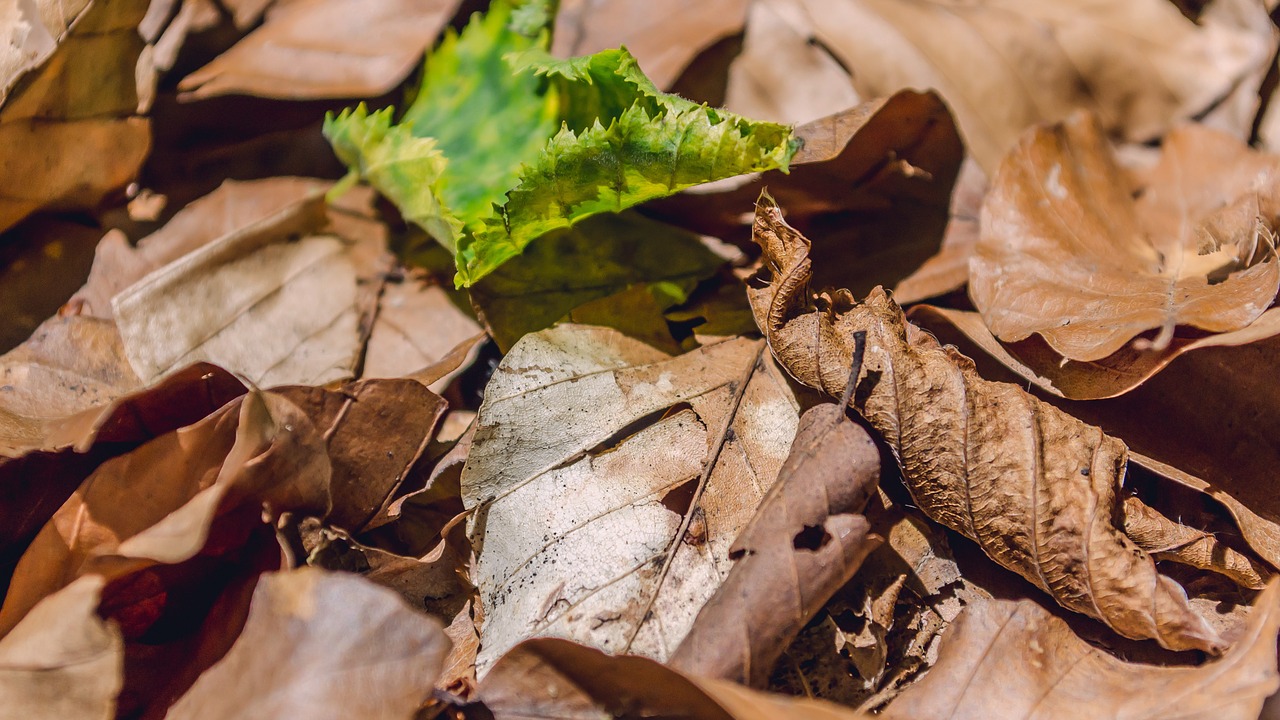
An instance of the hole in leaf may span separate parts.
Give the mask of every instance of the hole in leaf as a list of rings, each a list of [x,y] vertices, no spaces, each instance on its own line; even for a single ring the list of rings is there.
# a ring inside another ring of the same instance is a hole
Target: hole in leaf
[[[697,485],[698,478],[694,477],[689,479],[667,492],[661,499],[662,505],[678,516],[682,517],[689,511]]]
[[[832,538],[824,527],[816,525],[806,525],[801,531],[797,533],[793,539],[793,547],[797,550],[804,550],[815,551],[826,545]]]

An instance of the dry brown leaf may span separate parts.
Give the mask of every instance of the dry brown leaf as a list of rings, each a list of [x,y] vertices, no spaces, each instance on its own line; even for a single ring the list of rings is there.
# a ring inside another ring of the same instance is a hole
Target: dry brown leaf
[[[385,265],[385,234],[376,223],[334,212],[320,232],[293,241],[294,219],[307,216],[307,209],[320,202],[320,186],[303,182],[306,192],[298,198],[299,183],[279,181],[281,209],[260,220],[256,212],[241,217],[247,223],[151,272],[110,299],[132,367],[148,382],[191,362],[206,360],[235,371],[258,385],[289,383],[318,384],[351,376],[371,320]],[[209,203],[196,216],[216,210],[221,203]]]
[[[699,53],[721,40],[741,32],[746,15],[748,0],[706,0],[693,4],[672,0],[567,0],[560,4],[553,36],[552,53],[559,57],[586,55],[623,45],[634,54],[646,75],[660,88],[669,89]]]
[[[1280,584],[1274,583],[1259,597],[1243,629],[1226,655],[1199,667],[1164,667],[1124,662],[1080,640],[1065,623],[1031,601],[993,600],[967,608],[944,638],[939,661],[929,674],[895,701],[884,716],[894,719],[945,718],[995,720],[1107,717],[1202,720],[1255,720],[1265,699],[1280,686],[1276,665],[1277,632],[1280,628]]]
[[[103,232],[95,225],[87,225],[80,219],[44,214],[28,219],[4,233],[0,245],[0,306],[8,309],[0,318],[0,352],[6,352],[25,342],[46,319],[55,314],[84,281],[92,263],[94,250]]]
[[[1276,257],[1274,229],[1280,221],[1280,195],[1276,191],[1280,157],[1257,153],[1229,136],[1194,125],[1179,126],[1166,138],[1160,161],[1136,200],[1095,118],[1077,114],[1063,123],[1030,131],[1002,163],[983,205],[979,240],[970,267],[970,295],[994,336],[1011,343],[1038,333],[1056,352],[1071,360],[1090,361],[1108,357],[1145,330],[1159,329],[1155,339],[1136,348],[1167,351],[1176,326],[1189,325],[1214,333],[1245,329],[1268,308],[1280,287],[1280,261]]]
[[[691,674],[711,677],[764,688],[779,657],[803,627],[857,571],[864,558],[880,543],[868,536],[869,525],[861,513],[880,476],[880,452],[864,429],[847,418],[845,404],[821,404],[802,413],[791,449],[774,483],[730,549],[730,558],[737,560],[724,582],[702,608],[689,632],[667,661],[672,668]]]
[[[849,70],[862,97],[884,96],[906,87],[935,87],[953,108],[970,150],[984,170],[991,172],[1024,129],[1038,123],[1062,120],[1079,107],[1099,112],[1109,133],[1137,142],[1158,138],[1177,120],[1194,118],[1271,60],[1275,40],[1214,20],[1197,27],[1166,0],[1140,0],[1101,4],[1088,0],[933,0],[908,4],[890,0],[803,0],[818,38]]]
[[[478,698],[497,720],[521,720],[550,717],[580,719],[607,717],[633,718],[658,717],[695,720],[860,720],[867,716],[834,704],[759,692],[727,682],[679,673],[648,658],[633,656],[608,656],[597,650],[558,639],[528,640],[506,654],[480,684]]]
[[[134,66],[145,46],[137,31],[150,0],[119,0],[115,2],[9,1],[0,15],[0,32],[9,42],[0,64],[0,231],[38,209],[93,209],[109,193],[123,187],[137,173],[150,147],[149,121],[136,115],[141,94],[149,90],[136,84]]]
[[[207,667],[223,655],[234,638],[258,572],[277,569],[283,559],[271,525],[273,514],[283,512],[323,514],[327,508],[329,467],[322,440],[304,413],[278,396],[254,393],[234,401],[198,423],[161,436],[98,467],[37,535],[19,562],[0,613],[0,635],[10,630],[44,597],[83,576],[94,575],[107,579],[99,613],[119,624],[126,639],[125,688],[120,697],[120,713],[127,716],[170,704]]]
[[[785,223],[777,206],[765,197],[758,206],[755,238],[764,250],[763,263],[747,289],[758,321],[779,361],[801,382],[836,396],[844,391],[855,331],[867,331],[867,357],[853,405],[887,440],[919,507],[931,518],[977,541],[990,557],[1051,594],[1062,606],[1101,620],[1124,636],[1154,639],[1172,649],[1221,650],[1218,635],[1188,607],[1185,590],[1157,572],[1153,561],[1113,524],[1126,457],[1125,444],[1012,386],[983,380],[968,359],[906,322],[899,307],[877,288],[860,304],[846,291],[813,283],[809,241]]]
[[[830,54],[813,42],[814,32],[798,0],[755,0],[749,9],[742,52],[734,59],[729,70],[724,104],[726,108],[752,118],[792,124],[807,123],[858,105],[860,100],[848,74]]]
[[[213,366],[197,365],[175,374],[148,389],[122,397],[110,403],[49,424],[40,450],[27,449],[15,458],[0,453],[0,494],[6,501],[0,504],[0,589],[7,588],[11,571],[29,542],[89,474],[104,460],[128,451],[147,440],[196,422],[243,393],[245,389],[235,378]]]
[[[366,348],[363,369],[363,378],[392,378],[406,376],[438,362],[461,344],[481,333],[481,327],[471,315],[454,304],[445,288],[418,275],[412,275],[399,282],[389,282],[384,288]],[[453,376],[453,371],[431,385],[439,393]],[[469,360],[458,369],[469,365]]]
[[[805,144],[792,160],[789,175],[773,170],[752,181],[724,191],[701,191],[674,196],[656,206],[664,218],[707,235],[746,243],[750,234],[752,204],[764,188],[788,209],[789,219],[801,232],[836,238],[814,266],[818,274],[842,273],[854,292],[866,292],[878,284],[891,285],[908,276],[937,251],[947,223],[949,196],[965,151],[944,100],[932,92],[903,91],[795,128]]]
[[[322,195],[331,183],[305,178],[272,178],[267,180],[245,182],[227,181],[212,192],[181,209],[161,228],[131,246],[126,236],[118,231],[108,232],[99,243],[88,281],[67,303],[67,312],[112,320],[111,298],[149,274],[208,244],[231,235],[273,234],[277,236],[307,233],[318,229],[324,224],[324,204]]]
[[[478,556],[472,574],[485,615],[480,656],[481,670],[522,639],[535,636],[571,637],[611,650],[631,650],[665,659],[688,630],[697,612],[730,570],[729,547],[778,473],[795,431],[797,404],[777,366],[758,362],[761,343],[735,337],[674,358],[611,329],[564,325],[525,336],[506,356],[487,387],[461,485],[465,507],[475,512],[471,537]]]
[[[1213,534],[1184,525],[1167,517],[1135,496],[1128,496],[1124,502],[1124,528],[1127,535],[1157,560],[1168,560],[1201,569],[1211,570],[1228,577],[1245,588],[1262,589],[1275,573],[1248,556],[1220,542]]]
[[[460,0],[295,0],[271,10],[263,24],[226,52],[181,80],[178,90],[193,100],[234,93],[292,100],[377,97],[393,90],[419,63],[422,56],[456,12]]]
[[[197,718],[277,718],[293,716],[320,718],[368,718],[372,720],[402,720],[410,717],[427,696],[440,672],[450,644],[439,621],[414,611],[395,594],[349,574],[327,572],[313,568],[302,568],[288,572],[267,573],[259,579],[242,633],[225,657],[204,673],[164,717],[168,720],[193,720]]]
[[[332,509],[326,520],[350,533],[358,533],[383,508],[422,454],[447,406],[446,402],[420,382],[410,379],[391,380],[365,380],[346,384],[336,389],[300,386],[275,388],[274,392],[287,399],[308,415],[325,440],[332,469],[330,484]]]
[[[44,599],[7,635],[0,639],[0,696],[5,699],[0,716],[8,720],[108,720],[115,717],[116,697],[122,687],[123,643],[119,628],[98,618],[97,609],[104,581],[97,577],[84,577]]]

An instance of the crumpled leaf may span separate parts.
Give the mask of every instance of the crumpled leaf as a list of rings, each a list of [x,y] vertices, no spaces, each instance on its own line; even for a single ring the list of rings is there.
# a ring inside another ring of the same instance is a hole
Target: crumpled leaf
[[[994,336],[1006,341],[1021,341],[1036,332],[1062,357],[1087,362],[1109,356],[1145,330],[1160,329],[1154,340],[1136,349],[1167,350],[1176,326],[1189,325],[1215,333],[1244,329],[1268,308],[1280,287],[1280,264],[1274,248],[1280,203],[1275,177],[1280,173],[1280,156],[1255,153],[1232,137],[1194,125],[1180,126],[1167,136],[1160,161],[1135,201],[1095,118],[1078,114],[1061,124],[1029,131],[1001,165],[983,205],[979,240],[970,267],[970,294]]]
[[[527,333],[543,329],[588,302],[638,286],[667,300],[664,306],[649,314],[661,322],[660,312],[685,301],[696,283],[711,275],[724,262],[688,232],[629,213],[592,217],[573,227],[550,233],[531,244],[524,252],[472,286],[470,290],[473,305],[500,348],[507,349]],[[628,311],[612,318],[596,317],[593,322],[576,318],[577,322],[619,327],[609,319],[623,321],[636,320],[636,313]]]
[[[1255,720],[1265,699],[1280,686],[1276,665],[1276,644],[1280,621],[1280,584],[1274,583],[1259,597],[1244,627],[1227,654],[1200,667],[1160,667],[1122,661],[1079,639],[1064,622],[1031,601],[992,600],[968,607],[944,637],[939,661],[925,678],[902,694],[883,716],[896,719],[939,717],[997,720],[1095,717],[1156,718],[1176,717],[1191,720]]]
[[[741,32],[747,12],[748,0],[707,0],[694,4],[673,0],[657,2],[639,2],[635,0],[569,0],[561,3],[556,19],[551,52],[558,57],[587,55],[623,45],[636,57],[641,68],[657,87],[669,90],[699,54],[717,42]]]
[[[1165,0],[1146,0],[1101,4],[1088,0],[983,0],[937,0],[906,4],[890,0],[803,0],[818,40],[848,68],[862,97],[884,96],[905,87],[932,87],[946,97],[958,120],[970,151],[984,169],[990,173],[1026,127],[1061,120],[1080,107],[1099,113],[1108,133],[1141,143],[1162,136],[1174,121],[1196,117],[1274,57],[1274,41],[1251,30],[1209,20],[1199,27]],[[957,68],[981,68],[981,72],[957,72]]]
[[[504,359],[488,385],[461,485],[464,505],[475,513],[471,531],[478,558],[471,571],[485,615],[479,664],[482,671],[507,649],[531,636],[564,636],[616,651],[631,651],[665,658],[685,634],[697,611],[730,570],[729,546],[775,478],[795,432],[797,404],[775,366],[757,363],[760,343],[737,337],[674,357],[606,328],[563,325],[522,338]]]
[[[725,93],[725,107],[748,116],[779,122],[798,124],[810,122],[858,105],[860,99],[847,72],[831,55],[814,41],[814,33],[798,0],[758,0],[750,5],[742,51],[730,65]]]
[[[110,299],[130,363],[146,383],[194,361],[209,361],[239,373],[261,386],[288,383],[318,384],[351,376],[363,341],[361,326],[377,293],[363,292],[361,286],[377,282],[385,238],[376,234],[346,239],[340,226],[316,227],[299,240],[290,239],[292,213],[304,211],[291,203],[265,219],[240,227],[151,272]],[[319,187],[299,202],[321,209]],[[323,224],[325,215],[316,213],[314,218]],[[218,207],[209,203],[202,211]]]
[[[144,42],[137,32],[150,0],[83,1],[59,2],[23,0],[6,3],[0,14],[0,35],[7,40],[0,66],[0,228],[6,229],[37,209],[92,209],[109,193],[123,187],[138,172],[151,146],[149,121],[137,114],[143,95],[150,91],[136,83],[134,65],[144,50]]]
[[[905,481],[920,509],[933,519],[975,540],[991,558],[1044,590],[1066,608],[1097,618],[1126,637],[1154,639],[1170,649],[1222,650],[1220,637],[1187,605],[1186,592],[1171,579],[1158,573],[1152,560],[1113,524],[1126,457],[1125,444],[1010,385],[986,381],[977,374],[971,361],[906,322],[899,307],[879,288],[858,304],[846,290],[813,288],[809,241],[787,225],[775,203],[764,197],[758,207],[755,238],[764,251],[762,265],[747,287],[757,320],[780,363],[799,381],[833,395],[844,392],[855,330],[867,331],[866,362],[853,405],[886,439],[902,468]]]
[[[690,630],[667,662],[676,670],[764,688],[776,662],[799,631],[857,571],[865,557],[880,543],[870,535],[867,520],[860,514],[880,475],[879,451],[864,429],[847,418],[844,403],[816,405],[801,415],[793,444],[773,486],[729,551],[736,563],[723,584],[701,609]]]
[[[120,697],[120,715],[140,714],[148,708],[167,707],[203,670],[222,656],[233,640],[257,574],[278,568],[283,559],[272,526],[277,513],[292,512],[323,515],[328,507],[329,464],[322,440],[306,416],[290,403],[269,393],[250,393],[195,424],[161,436],[99,465],[36,536],[19,562],[0,612],[0,635],[10,631],[43,598],[83,576],[101,576],[107,581],[99,612],[120,625],[126,641],[125,688]]]
[[[450,35],[428,61],[423,88],[400,124],[392,126],[390,110],[370,115],[362,106],[326,120],[325,131],[340,159],[404,210],[404,215],[456,253],[457,285],[468,287],[516,255],[539,236],[602,212],[616,212],[696,185],[741,174],[777,168],[784,170],[800,144],[785,126],[753,121],[658,91],[626,49],[608,50],[584,57],[558,61],[545,51],[546,31],[521,24],[525,14],[500,1],[485,16],[477,16],[457,40]]]
[[[597,650],[558,639],[529,639],[506,654],[480,684],[478,698],[497,720],[554,717],[664,717],[703,720],[862,720],[869,716],[822,700],[797,698],[754,691],[735,684],[714,679],[682,674],[642,656],[608,656]]]
[[[1127,535],[1157,560],[1168,560],[1202,569],[1211,570],[1228,577],[1243,587],[1262,590],[1274,573],[1248,556],[1221,542],[1212,534],[1174,521],[1134,496],[1128,496],[1124,502],[1124,528]]]
[[[123,642],[119,629],[99,618],[96,612],[104,582],[100,577],[83,577],[46,598],[33,608],[29,615],[0,640],[0,696],[5,697],[4,716],[11,718],[29,718],[33,720],[108,720],[115,717],[116,697],[122,686]]]
[[[204,673],[165,716],[169,720],[221,717],[274,718],[296,715],[325,718],[361,718],[397,720],[410,717],[430,692],[434,679],[439,675],[449,644],[437,619],[415,612],[393,593],[360,578],[344,573],[331,573],[313,568],[300,568],[293,571],[263,574],[255,590],[244,629],[225,657]]]
[[[265,23],[216,59],[180,80],[177,89],[195,100],[225,94],[241,94],[293,100],[374,97],[390,92],[407,76],[456,11],[459,0],[297,0],[270,12]]]

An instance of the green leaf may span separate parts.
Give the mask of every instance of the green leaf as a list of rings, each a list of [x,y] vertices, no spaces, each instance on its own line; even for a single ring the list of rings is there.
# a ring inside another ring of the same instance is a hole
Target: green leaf
[[[447,165],[446,158],[432,138],[415,137],[405,125],[392,125],[392,110],[388,109],[369,114],[363,103],[354,109],[344,110],[338,117],[326,116],[323,132],[340,160],[352,169],[348,179],[336,186],[333,192],[342,192],[355,176],[363,177],[398,207],[405,218],[423,228],[443,245],[454,251],[463,223],[440,200],[440,187]]]

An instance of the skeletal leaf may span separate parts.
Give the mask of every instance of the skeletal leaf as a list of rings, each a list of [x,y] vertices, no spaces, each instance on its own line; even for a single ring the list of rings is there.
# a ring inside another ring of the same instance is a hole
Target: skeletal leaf
[[[866,361],[852,405],[882,434],[893,449],[918,506],[931,518],[977,541],[990,557],[1049,593],[1065,607],[1102,620],[1123,636],[1154,639],[1172,649],[1198,648],[1216,652],[1223,648],[1217,634],[1190,609],[1183,588],[1157,572],[1154,561],[1113,524],[1127,455],[1124,444],[1025,393],[1016,386],[986,381],[977,374],[971,361],[906,322],[899,307],[878,288],[859,304],[846,290],[811,288],[810,241],[785,224],[776,204],[766,197],[758,205],[754,239],[764,250],[762,266],[749,282],[749,295],[758,321],[779,361],[801,382],[836,396],[845,390],[854,331],[867,331]]]

